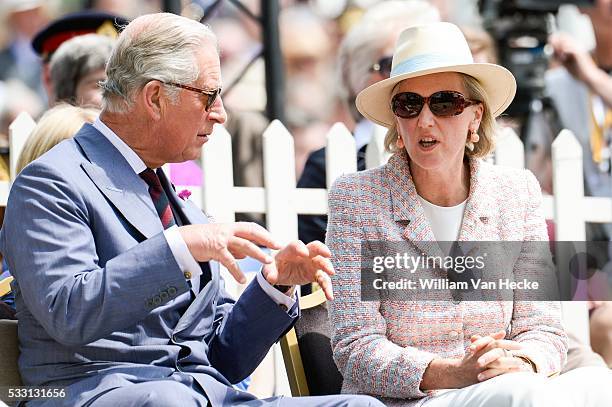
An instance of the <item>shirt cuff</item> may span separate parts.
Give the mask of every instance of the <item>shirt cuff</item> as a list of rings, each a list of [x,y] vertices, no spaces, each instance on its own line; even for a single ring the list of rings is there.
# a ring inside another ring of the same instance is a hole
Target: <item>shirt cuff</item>
[[[260,286],[265,293],[269,295],[271,299],[279,305],[284,305],[288,311],[292,309],[296,302],[295,297],[295,292],[292,298],[282,293],[271,285],[265,278],[260,270],[257,274],[257,280]]]
[[[184,274],[185,278],[191,282],[191,286],[195,293],[199,292],[199,283],[202,272],[201,268],[190,252],[176,225],[164,230],[164,235],[172,253],[179,267]]]

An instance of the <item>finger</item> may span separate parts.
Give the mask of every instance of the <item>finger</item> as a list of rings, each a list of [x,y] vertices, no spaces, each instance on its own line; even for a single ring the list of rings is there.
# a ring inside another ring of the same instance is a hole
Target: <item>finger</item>
[[[331,257],[331,253],[328,247],[323,243],[319,241],[312,241],[306,245],[309,251],[311,257],[314,257],[318,255],[328,258]]]
[[[236,254],[249,256],[259,261],[264,264],[268,264],[273,262],[273,257],[266,253],[259,247],[252,242],[246,239],[234,236],[229,239],[228,244],[228,249],[235,257]]]
[[[505,336],[505,331],[501,330],[489,335],[490,336],[495,339],[503,339]],[[478,335],[472,335],[470,339],[471,342],[474,342],[480,338],[482,338],[482,336]]]
[[[492,337],[497,340],[505,338],[506,334],[505,330],[500,330],[490,335]]]
[[[476,340],[470,345],[469,350],[474,353],[484,348],[485,347],[494,340],[491,336],[483,336],[485,337],[481,337]]]
[[[264,246],[274,250],[280,249],[282,247],[264,227],[252,222],[238,222],[233,225],[233,235],[253,242],[260,246]]]
[[[313,263],[316,268],[321,270],[328,275],[331,276],[335,274],[335,271],[331,262],[328,258],[318,256],[312,259]]]
[[[503,374],[508,373],[508,371],[503,369],[487,369],[480,373],[479,373],[477,377],[480,382],[485,381],[492,378]]]
[[[480,350],[484,353],[479,357],[478,362],[484,365],[490,363],[493,359],[489,357],[485,357],[487,354],[505,356],[510,355],[512,350],[517,350],[522,349],[522,345],[516,341],[506,340],[494,340]]]
[[[522,349],[522,344],[518,342],[511,340],[499,339],[491,342],[487,345],[486,346],[486,351],[491,350],[496,348],[500,348],[508,350],[515,350]]]
[[[319,285],[324,292],[326,297],[330,301],[334,299],[333,294],[333,292],[331,280],[328,275],[324,272],[322,271],[318,271],[316,275],[317,276],[316,280]]]
[[[291,259],[295,260],[297,258],[309,259],[310,257],[308,248],[306,246],[302,241],[298,240],[299,241],[294,241],[290,243],[279,251],[275,258],[280,259],[287,259],[287,260]]]
[[[240,269],[238,264],[236,260],[230,252],[225,248],[218,252],[218,257],[216,260],[220,262],[230,273],[233,277],[238,283],[242,284],[246,283],[246,278]]]
[[[510,356],[504,356],[486,365],[486,368],[492,368],[509,370],[514,371],[518,371],[522,370],[525,365],[525,362],[518,358]]]
[[[311,257],[309,249],[301,240],[297,240],[291,244],[292,249],[294,249],[297,255],[304,257]]]
[[[277,283],[278,281],[278,271],[274,263],[266,265],[265,265],[262,270],[264,277],[269,283],[273,285]]]
[[[509,355],[504,349],[500,348],[496,348],[491,350],[490,350],[478,358],[477,362],[480,367],[484,367],[489,365],[489,364],[498,360],[498,359]]]

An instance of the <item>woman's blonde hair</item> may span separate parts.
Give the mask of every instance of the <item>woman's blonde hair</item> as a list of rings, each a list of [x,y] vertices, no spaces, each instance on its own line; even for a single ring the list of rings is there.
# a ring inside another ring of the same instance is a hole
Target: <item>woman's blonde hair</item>
[[[41,118],[26,142],[16,164],[16,173],[18,174],[23,168],[49,150],[61,141],[73,137],[83,125],[85,123],[92,123],[99,114],[99,110],[91,108],[85,108],[74,106],[67,104],[59,104],[46,112]]]
[[[475,100],[480,101],[483,107],[483,113],[480,125],[477,132],[479,136],[479,141],[475,143],[473,151],[465,148],[465,155],[471,158],[478,158],[487,156],[492,152],[495,146],[495,134],[497,130],[496,120],[491,111],[488,97],[484,89],[477,79],[467,74],[460,73],[467,93],[466,97]],[[399,151],[396,142],[398,134],[395,124],[387,132],[384,141],[385,150],[392,153]],[[468,135],[466,133],[466,141]]]

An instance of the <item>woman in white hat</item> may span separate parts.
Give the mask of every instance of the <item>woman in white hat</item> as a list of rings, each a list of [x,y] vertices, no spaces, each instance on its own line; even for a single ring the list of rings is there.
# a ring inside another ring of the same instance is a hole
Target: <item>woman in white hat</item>
[[[388,128],[385,147],[394,153],[387,164],[377,168],[340,177],[330,191],[327,243],[333,254],[335,300],[330,305],[334,358],[344,378],[343,392],[372,394],[390,405],[418,406],[543,406],[556,405],[599,406],[604,401],[610,375],[593,368],[578,369],[554,379],[547,379],[561,370],[567,353],[567,337],[561,325],[559,301],[524,301],[524,293],[514,292],[508,301],[456,301],[447,289],[437,292],[436,301],[393,301],[377,296],[365,298],[362,250],[377,242],[403,242],[402,248],[413,258],[441,252],[425,242],[474,241],[547,241],[547,232],[541,208],[542,199],[539,185],[530,171],[496,167],[482,160],[494,148],[495,118],[511,103],[517,86],[511,72],[496,64],[474,63],[467,43],[460,30],[449,22],[410,27],[401,34],[394,51],[391,76],[365,89],[357,96],[356,105],[365,117]],[[516,280],[548,265],[521,254],[509,267]],[[419,269],[420,277],[435,276],[440,270]],[[572,389],[573,397],[566,396],[566,389]],[[588,387],[589,399],[583,397]]]

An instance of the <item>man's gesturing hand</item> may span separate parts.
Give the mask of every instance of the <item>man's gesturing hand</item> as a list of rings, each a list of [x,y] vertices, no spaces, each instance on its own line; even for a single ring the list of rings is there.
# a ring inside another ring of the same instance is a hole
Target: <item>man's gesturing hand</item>
[[[272,284],[285,285],[299,285],[313,282],[317,282],[324,292],[328,300],[332,300],[333,296],[332,287],[330,278],[334,273],[333,267],[330,260],[331,253],[327,247],[322,242],[314,241],[306,245],[300,241],[289,244],[277,253],[274,259],[275,261],[264,266],[263,271],[266,280]]]
[[[179,231],[193,257],[199,262],[203,262],[211,260],[216,260],[226,267],[233,277],[240,283],[245,283],[246,279],[238,265],[237,260],[249,256],[265,264],[271,263],[274,259],[257,246],[264,246],[275,250],[281,248],[266,229],[254,223],[246,222],[235,222],[237,223],[196,225],[190,225],[179,227]]]

